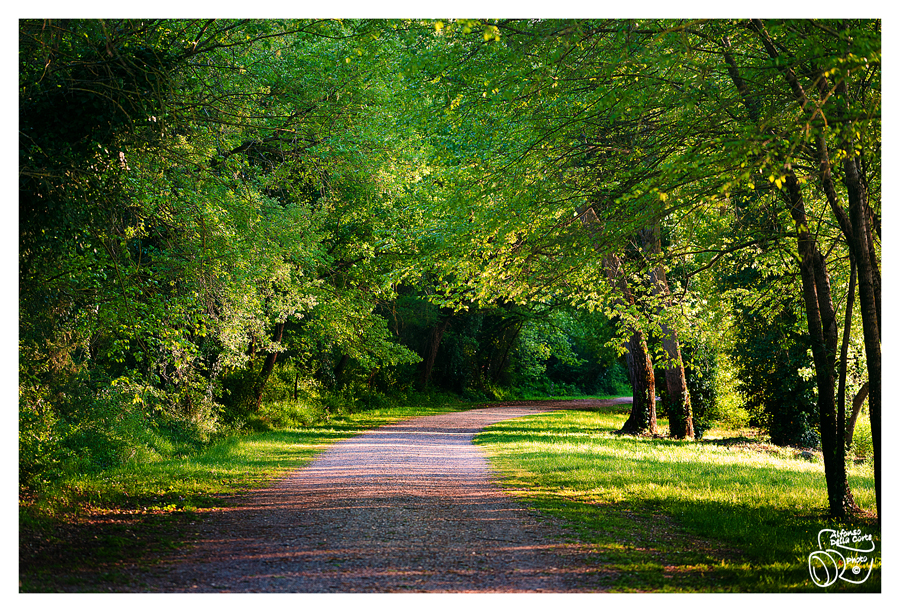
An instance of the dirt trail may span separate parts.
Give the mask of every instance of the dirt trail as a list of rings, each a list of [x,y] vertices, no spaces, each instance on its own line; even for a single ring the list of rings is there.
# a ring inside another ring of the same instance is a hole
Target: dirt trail
[[[561,534],[549,523],[542,522],[495,486],[486,459],[472,441],[478,431],[495,422],[553,409],[545,405],[539,408],[523,406],[489,408],[418,418],[380,428],[332,446],[310,464],[268,488],[253,493],[242,506],[218,510],[201,523],[197,545],[178,557],[163,562],[149,575],[141,576],[142,591],[189,592],[385,592],[408,591],[442,592],[557,592],[598,590],[603,575],[585,561],[585,552],[575,545],[561,543]]]

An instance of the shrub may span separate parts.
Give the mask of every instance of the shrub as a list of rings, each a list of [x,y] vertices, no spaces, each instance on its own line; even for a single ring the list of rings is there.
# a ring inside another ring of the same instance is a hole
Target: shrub
[[[690,396],[693,419],[695,438],[699,440],[715,421],[721,420],[722,416],[718,400],[718,390],[716,384],[719,374],[719,360],[716,351],[711,347],[702,343],[689,344],[685,343],[682,347],[682,355],[685,367],[685,376]]]
[[[813,447],[818,446],[817,417],[814,381],[811,375],[811,362],[808,337],[798,330],[798,317],[791,309],[786,308],[769,316],[745,311],[740,315],[733,357],[740,376],[739,390],[745,398],[745,407],[750,416],[750,424],[766,430],[774,444]]]
[[[745,400],[738,390],[739,383],[737,370],[731,362],[727,353],[717,355],[718,365],[715,385],[716,389],[717,417],[720,422],[733,429],[741,429],[749,424],[750,416],[745,407]]]
[[[20,389],[19,412],[19,476],[20,488],[33,489],[57,470],[65,455],[59,444],[60,439],[64,426],[49,400],[41,390],[36,388]]]
[[[179,393],[167,394],[155,388],[121,378],[97,389],[86,387],[79,393],[59,393],[54,402],[36,389],[20,391],[19,436],[20,486],[25,490],[37,490],[67,474],[90,474],[136,461],[146,461],[194,452],[213,437],[217,428],[216,416],[195,401],[192,410],[187,410]]]
[[[255,418],[266,425],[275,428],[298,428],[307,427],[319,421],[325,413],[324,408],[309,401],[282,400],[282,401],[267,402],[263,404]]]

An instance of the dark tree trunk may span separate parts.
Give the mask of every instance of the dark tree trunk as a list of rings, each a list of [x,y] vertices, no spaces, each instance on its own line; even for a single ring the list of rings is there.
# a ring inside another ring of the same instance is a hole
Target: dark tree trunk
[[[450,325],[452,318],[452,313],[446,315],[443,321],[435,325],[431,332],[428,351],[424,360],[420,384],[421,389],[424,390],[428,386],[436,359],[438,351],[443,335]]]
[[[334,376],[335,384],[339,386],[341,384],[344,372],[348,364],[349,364],[350,358],[348,354],[344,353],[341,357],[338,362],[334,368]]]
[[[835,401],[835,367],[837,342],[837,332],[835,316],[824,258],[810,232],[799,182],[792,172],[786,178],[786,195],[791,214],[798,232],[798,252],[801,258],[800,267],[804,301],[816,375],[820,429],[830,514],[836,517],[845,517],[848,512],[857,511],[846,475],[844,443],[844,422],[839,422]]]
[[[656,418],[656,399],[655,378],[652,363],[644,334],[641,330],[633,330],[627,346],[630,357],[629,365],[633,396],[632,408],[628,418],[619,433],[631,434],[658,433]],[[620,292],[619,302],[629,305],[634,304],[634,298],[621,270],[621,264],[617,256],[611,255],[603,257],[605,270],[610,281]]]
[[[693,439],[694,433],[692,410],[680,348],[675,330],[663,325],[662,330],[664,335],[662,343],[669,360],[674,366],[666,368],[665,372],[667,388],[670,400],[670,404],[668,413],[669,419],[670,437],[681,439]]]
[[[819,135],[816,145],[823,181],[824,191],[851,252],[851,260],[858,277],[860,307],[867,361],[867,372],[872,385],[869,403],[872,428],[874,459],[874,473],[877,513],[881,516],[881,395],[880,390],[881,358],[881,274],[874,242],[873,227],[875,216],[868,203],[868,192],[860,158],[850,155],[846,156],[843,163],[844,177],[849,203],[849,214],[842,208],[835,189],[832,174],[832,168],[824,138]],[[846,81],[840,80],[834,88],[846,100],[848,96]],[[829,95],[827,80],[823,75],[819,79],[823,97]],[[845,153],[855,150],[853,142],[845,141],[842,146]]]
[[[652,362],[644,334],[641,330],[633,329],[629,340],[626,344],[629,376],[632,388],[632,408],[628,418],[618,432],[629,434],[657,434],[656,409],[656,385]],[[609,283],[619,291],[618,303],[626,306],[634,304],[634,298],[627,281],[621,269],[621,263],[617,255],[602,255],[602,263]],[[586,210],[578,209],[579,218],[588,231],[593,235],[597,228],[597,216],[591,207]],[[600,253],[600,248],[595,246]]]
[[[846,302],[844,326],[841,345],[841,351],[839,361],[839,376],[837,397],[838,399],[838,423],[846,423],[846,388],[847,364],[850,334],[852,330],[852,320],[853,306],[855,297],[856,275],[856,270],[855,259],[851,252],[851,271]],[[849,448],[849,441],[844,444]],[[852,427],[850,436],[852,439]]]
[[[855,159],[847,159],[844,164],[847,186],[850,199],[850,216],[854,234],[851,244],[858,267],[859,296],[869,383],[869,409],[872,433],[874,461],[874,474],[877,512],[880,520],[881,514],[881,333],[880,306],[880,272],[872,259],[872,233],[868,221],[867,200],[863,185],[860,180]]]
[[[782,192],[798,233],[798,248],[804,303],[816,374],[821,436],[830,513],[838,518],[857,510],[847,481],[844,448],[844,423],[839,421],[835,397],[835,367],[837,344],[837,326],[825,261],[809,228],[800,183],[787,164],[786,191]],[[854,213],[866,214],[862,206],[854,207],[864,195],[855,172],[855,159],[848,158],[844,166],[851,212],[849,220],[839,205],[834,188],[832,169],[823,137],[816,140],[816,149],[820,166],[822,186],[831,207],[844,233],[851,232],[847,239],[858,266],[864,333],[869,327],[877,332],[877,315],[872,308],[875,300],[870,277],[864,280],[871,268],[861,260],[869,261],[869,250],[858,240],[860,230],[865,231],[865,223],[857,224]],[[779,68],[794,98],[801,108],[820,109],[820,104],[810,102],[790,63],[781,61]],[[760,20],[754,18],[749,24],[772,59],[781,60],[778,49]],[[875,474],[876,496],[879,501],[879,462],[876,454]],[[877,352],[874,369],[880,374],[880,343],[876,342]],[[867,358],[870,351],[870,337],[865,335]],[[731,76],[739,92],[743,86],[735,79],[736,71]],[[869,363],[870,380],[879,381],[878,377],[872,378],[873,364]],[[874,328],[866,322],[867,316],[874,320]],[[873,442],[876,435],[873,424]]]
[[[262,399],[267,381],[273,370],[278,356],[278,352],[270,352],[267,355],[262,368],[257,378],[257,384],[255,392],[255,410],[260,410]],[[281,322],[276,325],[273,337],[273,342],[280,342],[283,336],[285,323]]]
[[[856,149],[853,142],[845,140],[842,147],[847,155],[843,161],[844,179],[849,201],[849,215],[844,211],[837,196],[832,175],[832,167],[824,137],[819,135],[816,142],[826,196],[849,246],[853,262],[858,269],[859,281],[859,294],[869,377],[873,384],[873,395],[870,399],[870,416],[873,420],[873,445],[875,453],[875,470],[876,502],[880,512],[880,466],[881,430],[880,426],[881,320],[881,275],[874,239],[877,230],[875,214],[869,205],[867,183],[861,158],[847,154]],[[849,96],[846,81],[839,79],[834,88],[845,103],[838,107],[838,116],[846,115],[849,110]],[[820,93],[825,100],[830,94],[830,87],[824,75],[819,76]]]
[[[627,344],[630,357],[630,361],[633,397],[632,408],[628,418],[618,433],[627,434],[657,434],[655,377],[652,364],[644,335],[639,331],[635,331]]]

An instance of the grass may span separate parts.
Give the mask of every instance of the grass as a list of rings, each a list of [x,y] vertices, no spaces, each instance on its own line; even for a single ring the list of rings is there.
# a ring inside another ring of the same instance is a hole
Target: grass
[[[827,591],[880,591],[880,533],[873,519],[860,516],[842,524],[827,518],[823,465],[820,458],[806,459],[798,451],[760,443],[746,432],[715,430],[708,433],[713,438],[699,442],[614,435],[627,415],[628,405],[591,410],[561,411],[494,424],[476,438],[504,478],[504,487],[533,507],[558,519],[580,541],[589,543],[598,561],[610,575],[608,586],[613,591],[782,592],[822,591],[810,579],[807,556],[817,549],[817,535],[822,528],[859,528],[877,538],[876,569],[862,586],[839,581]],[[858,505],[873,513],[875,504],[871,463],[851,466],[850,481]]]
[[[31,499],[20,500],[20,590],[24,592],[47,591],[91,592],[119,582],[127,582],[128,567],[182,545],[204,509],[229,505],[229,498],[265,484],[309,462],[328,445],[379,426],[408,418],[452,411],[459,408],[400,407],[329,416],[310,426],[260,432],[227,438],[192,456],[129,463],[121,467],[92,474],[71,474]]]
[[[142,511],[175,510],[193,510],[216,504],[221,496],[233,495],[262,485],[283,474],[307,463],[327,445],[379,426],[407,418],[450,411],[445,408],[401,407],[380,409],[350,414],[327,415],[317,423],[302,427],[266,431],[232,436],[216,443],[195,454],[178,458],[163,458],[153,461],[132,461],[121,467],[91,474],[72,474],[44,490],[38,499],[28,500],[32,518],[61,518],[72,514],[116,512],[124,509]]]

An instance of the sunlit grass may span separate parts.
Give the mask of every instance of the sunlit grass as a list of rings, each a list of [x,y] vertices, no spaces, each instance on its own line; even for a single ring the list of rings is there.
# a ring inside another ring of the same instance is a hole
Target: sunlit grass
[[[777,448],[725,430],[711,432],[719,438],[699,442],[620,436],[613,433],[625,421],[627,405],[593,411],[567,411],[526,417],[493,425],[475,440],[488,451],[506,486],[539,509],[565,520],[581,539],[595,544],[602,560],[620,573],[612,588],[622,590],[779,591],[820,590],[810,582],[806,556],[815,550],[819,529],[841,526],[825,517],[827,507],[823,466],[820,458],[804,458],[798,449]],[[851,484],[857,503],[865,510],[874,511],[875,499],[871,463],[850,467]],[[880,590],[880,575],[875,575],[858,588],[842,581],[829,590]],[[877,531],[872,520],[855,519],[857,525],[871,533]]]

